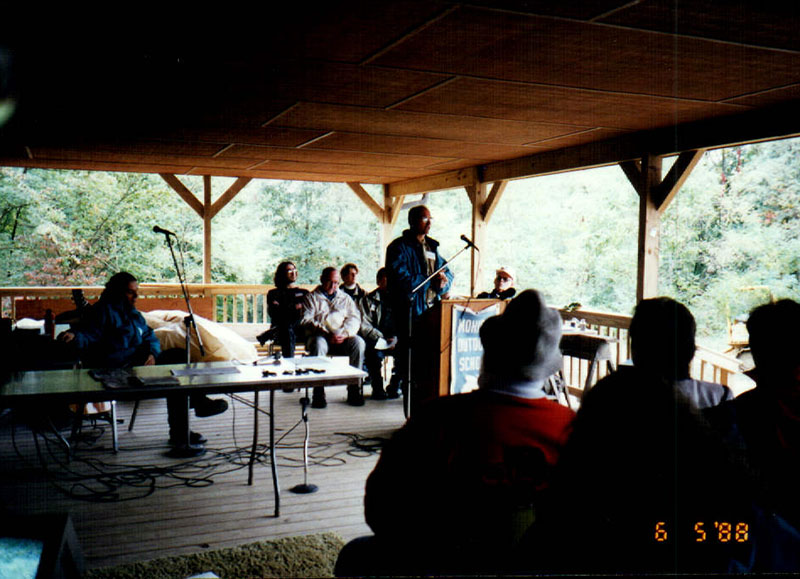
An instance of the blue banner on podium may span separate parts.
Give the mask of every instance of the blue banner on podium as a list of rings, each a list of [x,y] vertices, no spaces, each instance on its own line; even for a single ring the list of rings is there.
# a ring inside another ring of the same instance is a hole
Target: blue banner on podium
[[[500,313],[500,307],[498,303],[477,312],[462,306],[454,305],[452,318],[451,365],[451,375],[450,393],[455,394],[469,392],[478,388],[477,380],[480,372],[483,350],[479,334],[479,330],[485,320]]]

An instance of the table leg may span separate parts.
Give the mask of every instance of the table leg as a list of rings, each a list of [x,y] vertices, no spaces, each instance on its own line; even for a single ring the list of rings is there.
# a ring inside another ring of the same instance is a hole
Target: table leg
[[[253,437],[248,468],[248,485],[252,487],[253,481],[253,472],[259,433],[259,391],[254,391],[254,416]]]
[[[270,393],[270,450],[271,466],[273,481],[275,502],[274,515],[276,518],[280,516],[280,491],[277,470],[277,461],[275,445],[275,426],[274,422],[275,418],[275,410],[274,406],[275,394],[275,390],[271,388]]]

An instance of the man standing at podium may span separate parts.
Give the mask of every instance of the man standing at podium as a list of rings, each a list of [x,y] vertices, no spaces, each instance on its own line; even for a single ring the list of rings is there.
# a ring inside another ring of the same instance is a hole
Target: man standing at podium
[[[389,289],[398,332],[399,341],[396,350],[395,359],[403,389],[407,388],[408,383],[409,327],[409,310],[413,319],[417,319],[422,313],[439,301],[449,290],[453,280],[453,275],[449,268],[445,268],[420,288],[415,294],[411,292],[444,264],[444,260],[438,253],[439,242],[427,236],[433,223],[431,213],[423,204],[410,209],[408,215],[409,229],[403,231],[402,236],[392,241],[387,249],[386,261],[389,277]],[[391,387],[387,391],[387,397],[396,399],[399,395],[396,389]]]

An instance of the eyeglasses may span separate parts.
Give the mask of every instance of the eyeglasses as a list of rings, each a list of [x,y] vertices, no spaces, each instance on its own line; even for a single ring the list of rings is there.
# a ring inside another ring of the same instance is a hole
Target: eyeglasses
[[[421,217],[420,220],[424,223],[430,222],[433,221],[433,217]]]

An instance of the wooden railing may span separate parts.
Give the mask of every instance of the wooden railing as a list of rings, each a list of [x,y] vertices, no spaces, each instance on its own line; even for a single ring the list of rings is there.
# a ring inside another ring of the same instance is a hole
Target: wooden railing
[[[266,295],[271,287],[267,285],[219,284],[188,284],[187,288],[191,298],[210,301],[211,320],[231,324],[253,324],[266,327],[269,323],[266,307]],[[10,287],[0,289],[0,309],[2,316],[16,320],[21,312],[40,312],[37,317],[41,318],[47,308],[55,314],[72,309],[71,287]],[[565,321],[576,318],[585,322],[587,328],[595,330],[601,335],[614,338],[610,344],[614,366],[618,366],[630,359],[630,340],[628,334],[631,316],[580,309],[574,312],[559,311]],[[739,372],[739,362],[732,357],[699,346],[692,367],[692,377],[728,385],[731,376]],[[139,288],[139,308],[145,311],[155,309],[186,309],[179,284],[141,284]],[[565,358],[565,380],[569,385],[578,388],[583,388],[589,368],[589,361]],[[81,287],[86,298],[92,301],[99,297],[103,286]],[[599,364],[592,383],[608,374],[606,364]],[[304,286],[310,290],[315,286]]]

